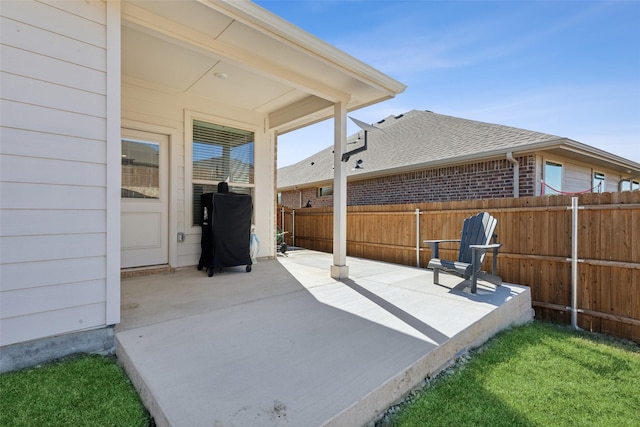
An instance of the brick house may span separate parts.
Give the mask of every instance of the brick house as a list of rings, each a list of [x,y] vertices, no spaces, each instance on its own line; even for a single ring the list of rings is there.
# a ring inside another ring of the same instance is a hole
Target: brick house
[[[591,191],[609,192],[639,189],[640,164],[570,139],[533,131],[453,117],[426,111],[413,110],[401,115],[388,117],[374,124],[379,130],[368,132],[368,149],[352,156],[348,161],[348,180],[347,205],[391,204],[493,198],[520,197]],[[281,205],[292,208],[305,207],[309,202],[312,207],[327,207],[333,205],[333,153],[330,147],[292,165],[278,169],[277,186]],[[347,139],[351,147],[363,143],[364,132],[360,131]]]

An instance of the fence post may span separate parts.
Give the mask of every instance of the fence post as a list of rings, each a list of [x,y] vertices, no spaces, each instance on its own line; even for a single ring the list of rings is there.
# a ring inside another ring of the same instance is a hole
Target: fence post
[[[292,210],[292,246],[295,246],[295,210]]]
[[[420,268],[420,210],[419,208],[415,210],[416,218],[416,266]]]
[[[284,205],[281,209],[281,232],[284,232],[285,230],[285,210]]]
[[[578,197],[572,197],[572,204],[570,209],[572,210],[572,243],[571,266],[572,283],[571,296],[571,308],[572,328],[575,330],[581,329],[577,325],[577,318],[579,310],[577,307],[578,305],[578,232]]]

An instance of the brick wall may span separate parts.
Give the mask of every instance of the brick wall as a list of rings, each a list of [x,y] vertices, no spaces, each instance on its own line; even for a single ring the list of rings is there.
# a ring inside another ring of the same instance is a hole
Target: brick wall
[[[348,182],[347,195],[348,206],[365,205],[417,203],[435,201],[455,201],[476,199],[513,197],[513,166],[506,158],[470,164],[458,165]],[[333,204],[333,197],[317,197],[316,187],[282,193],[282,205],[292,208],[300,208],[300,191],[302,191],[303,207],[309,199],[313,207],[327,207]],[[519,181],[519,197],[534,196],[535,183],[535,155],[516,158],[520,166]]]

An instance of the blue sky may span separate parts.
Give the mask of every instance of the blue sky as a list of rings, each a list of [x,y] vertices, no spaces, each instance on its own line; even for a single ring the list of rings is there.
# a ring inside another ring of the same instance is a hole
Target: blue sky
[[[640,163],[640,1],[399,1],[263,0],[256,3],[325,41],[407,85],[406,91],[394,99],[350,113],[354,117],[369,123],[414,109],[427,110],[442,114],[517,127],[566,137],[607,151]],[[332,144],[333,133],[332,120],[279,137],[278,167],[297,162]],[[349,122],[348,136],[359,129]]]

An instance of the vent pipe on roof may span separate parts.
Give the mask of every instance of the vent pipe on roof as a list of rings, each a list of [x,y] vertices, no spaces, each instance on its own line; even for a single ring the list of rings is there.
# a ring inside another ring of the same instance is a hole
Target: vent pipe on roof
[[[518,199],[519,195],[519,163],[513,156],[512,152],[507,152],[506,157],[509,162],[513,164],[513,197]]]

